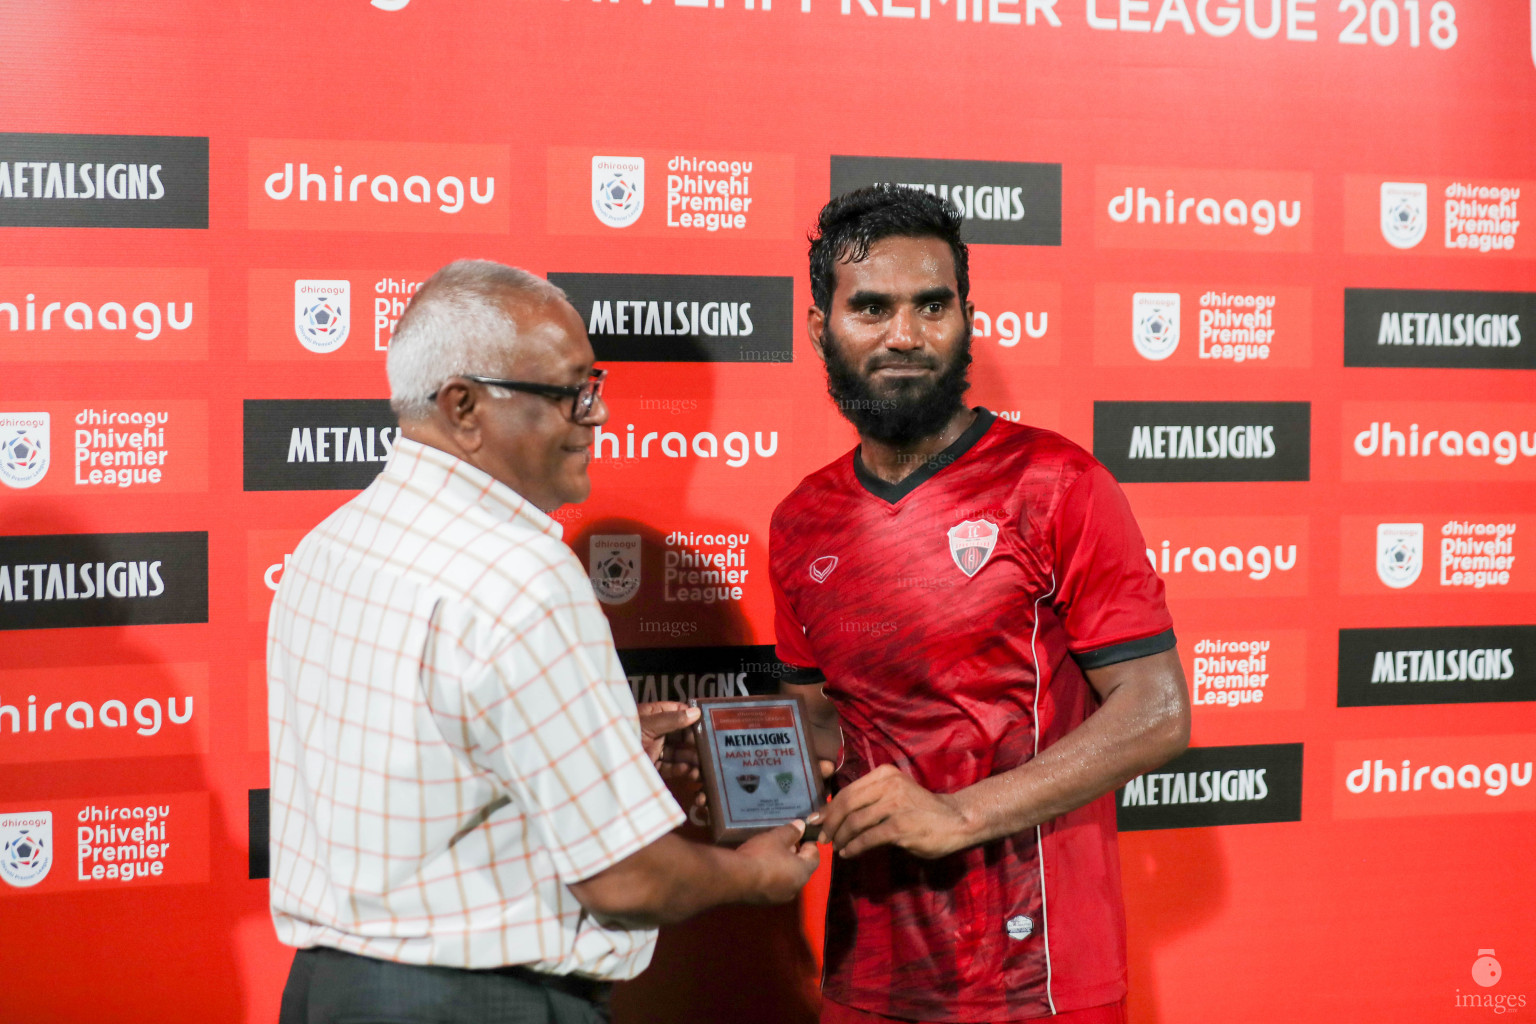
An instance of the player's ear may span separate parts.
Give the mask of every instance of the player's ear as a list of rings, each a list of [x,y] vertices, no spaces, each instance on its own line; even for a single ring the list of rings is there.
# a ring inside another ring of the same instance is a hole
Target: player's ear
[[[807,310],[806,319],[807,333],[811,344],[818,357],[825,362],[824,341],[824,334],[826,319],[825,312],[813,303]]]

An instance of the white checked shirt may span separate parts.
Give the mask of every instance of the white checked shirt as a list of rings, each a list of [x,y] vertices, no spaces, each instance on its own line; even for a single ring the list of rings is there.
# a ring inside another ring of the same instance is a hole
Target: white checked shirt
[[[620,979],[636,976],[651,960],[656,932],[603,927],[584,911],[565,886],[590,877],[666,834],[684,818],[642,748],[635,705],[589,582],[556,523],[508,487],[444,452],[401,438],[378,479],[316,527],[294,551],[271,608],[267,641],[271,764],[271,906],[279,940],[292,946],[326,946],[399,962],[477,968],[521,963],[549,973]]]

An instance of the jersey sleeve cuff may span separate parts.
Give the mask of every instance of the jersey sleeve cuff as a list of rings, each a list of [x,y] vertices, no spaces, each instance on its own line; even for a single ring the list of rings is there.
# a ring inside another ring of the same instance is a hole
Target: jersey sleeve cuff
[[[1148,637],[1118,643],[1080,653],[1073,653],[1073,657],[1081,669],[1095,669],[1160,653],[1175,648],[1177,641],[1172,628]]]
[[[812,685],[824,683],[826,678],[820,669],[812,667],[805,667],[790,665],[786,665],[786,669],[781,671],[778,677],[780,682],[792,685]]]

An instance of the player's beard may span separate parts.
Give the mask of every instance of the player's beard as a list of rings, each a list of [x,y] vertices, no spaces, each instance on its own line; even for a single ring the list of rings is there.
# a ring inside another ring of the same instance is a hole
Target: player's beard
[[[969,387],[968,370],[971,364],[971,328],[968,323],[947,364],[941,366],[934,357],[920,353],[879,352],[864,368],[856,367],[845,358],[842,345],[829,326],[822,331],[828,391],[843,416],[865,437],[893,445],[909,445],[941,432],[963,405],[963,396]],[[906,364],[940,369],[936,375],[921,378],[897,379],[884,386],[876,386],[871,376],[875,369]]]

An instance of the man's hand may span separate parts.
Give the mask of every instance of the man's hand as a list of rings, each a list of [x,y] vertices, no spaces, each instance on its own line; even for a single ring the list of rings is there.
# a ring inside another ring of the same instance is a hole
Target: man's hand
[[[810,816],[809,823],[822,825],[822,834],[843,857],[854,857],[879,846],[894,845],[924,859],[935,859],[974,844],[969,836],[970,826],[957,796],[931,793],[908,776],[889,764],[878,767],[840,791],[825,811]]]
[[[665,779],[686,778],[695,779],[699,777],[697,754],[691,727],[700,717],[699,709],[680,702],[665,701],[644,703],[638,706],[643,748]]]
[[[741,844],[736,851],[751,860],[760,875],[754,890],[755,897],[748,902],[783,903],[795,898],[819,865],[819,852],[815,843],[800,843],[806,827],[803,821],[795,821],[756,835]]]

